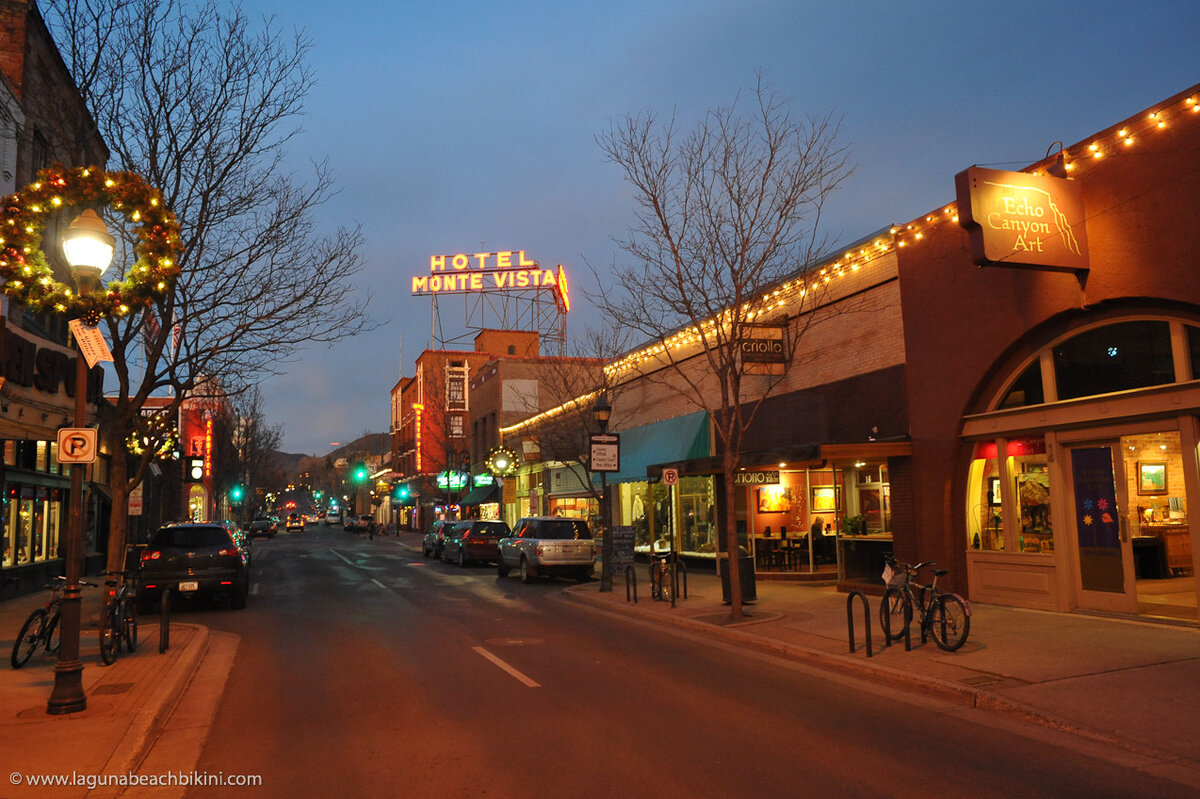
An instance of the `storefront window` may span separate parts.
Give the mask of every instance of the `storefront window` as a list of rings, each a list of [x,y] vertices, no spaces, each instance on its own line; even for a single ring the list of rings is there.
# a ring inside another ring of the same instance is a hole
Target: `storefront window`
[[[1018,551],[1030,553],[1051,552],[1054,548],[1051,520],[1050,475],[1045,450],[1044,439],[1039,438],[1008,441],[1010,473],[1014,475],[1015,489],[1020,515],[1020,532],[1017,543]]]
[[[1086,331],[1054,347],[1053,352],[1058,398],[1062,400],[1170,383],[1175,381],[1169,325],[1166,321],[1133,321],[1114,324]]]
[[[967,525],[968,547],[975,550],[1000,551],[1004,549],[1003,515],[999,467],[996,441],[976,442],[968,480],[968,514]]]
[[[1040,360],[1035,359],[1012,385],[999,406],[1000,409],[1040,404],[1045,401]]]
[[[1038,436],[1029,438],[976,442],[968,480],[968,547],[973,550],[1036,553],[1051,552],[1054,548],[1051,519],[1050,476],[1044,437]],[[1016,531],[1015,537],[1006,535],[1009,528]],[[1004,454],[1003,461],[997,456],[1002,447]]]
[[[681,550],[685,552],[706,553],[716,553],[714,479],[710,476],[681,477],[678,485],[681,529]]]

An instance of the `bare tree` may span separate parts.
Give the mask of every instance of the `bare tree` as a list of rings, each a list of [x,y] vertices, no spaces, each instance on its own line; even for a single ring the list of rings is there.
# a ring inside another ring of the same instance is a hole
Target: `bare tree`
[[[722,453],[732,617],[742,617],[737,536],[733,528],[734,474],[740,464],[742,438],[777,379],[768,376],[748,387],[748,375],[762,371],[742,357],[742,343],[756,336],[753,325],[776,325],[785,342],[786,357],[793,358],[807,323],[800,321],[802,305],[814,303],[824,284],[807,274],[827,251],[827,242],[817,231],[826,199],[850,174],[846,148],[839,140],[839,122],[831,115],[795,120],[759,75],[750,115],[739,113],[738,102],[712,110],[684,136],[673,119],[662,125],[653,113],[632,114],[597,138],[599,145],[632,185],[638,210],[628,237],[618,242],[635,263],[600,280],[592,298],[612,322],[625,325],[658,345],[648,364],[616,363],[622,374],[616,380],[657,379],[672,387],[688,403],[709,412]],[[764,302],[764,290],[790,286],[796,300],[786,307]]]
[[[282,439],[282,426],[267,424],[261,394],[257,386],[253,386],[235,398],[230,404],[230,440],[229,477],[236,482],[240,482],[244,491],[244,506],[248,508],[254,504],[258,489],[269,485],[263,480],[270,479],[275,452],[279,449]]]
[[[171,294],[143,312],[107,321],[117,386],[108,419],[113,454],[120,453],[147,397],[169,390],[179,403],[215,376],[226,395],[235,395],[267,373],[279,372],[305,342],[334,342],[365,330],[365,301],[355,299],[353,278],[360,269],[361,232],[356,228],[320,233],[315,214],[335,190],[326,164],[316,162],[308,182],[297,181],[285,165],[285,147],[297,132],[304,100],[315,79],[305,60],[310,45],[301,32],[285,36],[269,19],[254,25],[239,8],[207,1],[191,7],[171,0],[49,0],[45,18],[119,168],[137,172],[160,190],[181,224],[180,276]],[[114,503],[108,549],[109,568],[120,563],[125,537],[125,507],[128,491],[140,481],[149,459],[130,462],[115,455],[111,477]]]

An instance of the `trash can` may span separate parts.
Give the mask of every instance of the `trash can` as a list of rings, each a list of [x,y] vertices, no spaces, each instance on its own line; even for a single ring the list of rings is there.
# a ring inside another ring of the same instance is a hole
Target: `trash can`
[[[754,559],[744,547],[739,547],[738,567],[740,579],[741,599],[743,603],[756,603],[756,583]],[[717,566],[721,577],[723,604],[731,604],[731,596],[729,564],[729,557],[727,553],[719,553]]]

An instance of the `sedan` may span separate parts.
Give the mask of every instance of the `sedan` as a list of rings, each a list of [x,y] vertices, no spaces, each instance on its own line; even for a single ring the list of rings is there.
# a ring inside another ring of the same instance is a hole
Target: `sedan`
[[[435,520],[423,539],[422,546],[422,553],[424,557],[441,557],[445,534],[455,522],[454,520]]]
[[[445,535],[442,551],[442,559],[447,562],[456,562],[460,567],[475,562],[491,563],[497,561],[497,545],[499,540],[509,535],[510,531],[508,525],[501,521],[470,520],[454,524]]]
[[[169,590],[174,598],[220,597],[228,599],[234,609],[245,608],[249,589],[249,575],[245,558],[229,530],[217,523],[196,523],[168,526],[158,530],[141,554],[139,601],[147,612],[159,598],[164,590]]]
[[[294,530],[297,532],[303,532],[305,525],[304,517],[298,513],[292,513],[288,515],[285,525],[285,529],[288,533]]]

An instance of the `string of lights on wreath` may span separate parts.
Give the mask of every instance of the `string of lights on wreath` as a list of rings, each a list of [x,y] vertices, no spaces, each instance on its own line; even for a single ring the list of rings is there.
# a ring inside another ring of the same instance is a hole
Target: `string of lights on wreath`
[[[94,325],[103,317],[122,317],[167,295],[179,271],[180,227],[173,213],[166,205],[159,190],[149,185],[141,176],[130,172],[110,172],[94,167],[65,168],[57,165],[39,171],[35,181],[16,194],[4,198],[0,213],[0,276],[6,281],[1,289],[31,311],[62,313]],[[42,249],[43,229],[52,215],[72,208],[107,206],[123,215],[136,237],[134,263],[121,279],[111,280],[101,290],[81,295],[71,286],[57,281]]]

